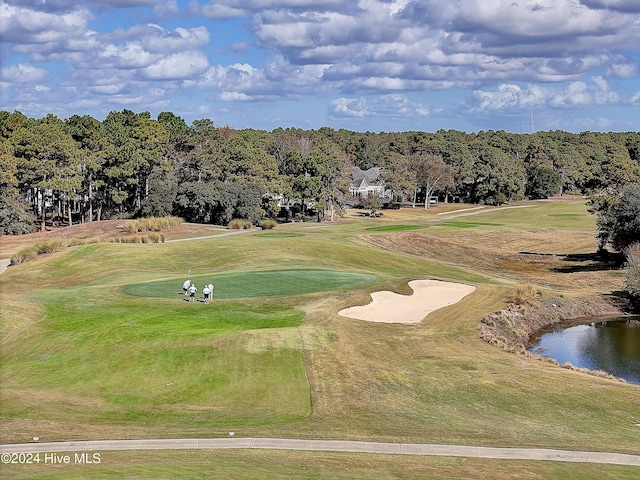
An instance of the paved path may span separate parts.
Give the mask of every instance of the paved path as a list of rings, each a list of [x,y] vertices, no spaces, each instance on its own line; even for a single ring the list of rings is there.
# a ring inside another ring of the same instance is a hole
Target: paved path
[[[553,461],[626,465],[640,467],[640,455],[597,452],[558,450],[554,449],[500,448],[429,444],[387,443],[356,441],[283,439],[277,438],[233,438],[196,439],[111,440],[39,443],[0,445],[0,454],[13,453],[94,452],[124,450],[183,450],[206,449],[268,449],[310,451],[353,452],[357,453],[465,457],[500,459],[517,459],[543,461]]]
[[[8,267],[10,264],[11,260],[9,259],[0,259],[0,274],[4,272]]]

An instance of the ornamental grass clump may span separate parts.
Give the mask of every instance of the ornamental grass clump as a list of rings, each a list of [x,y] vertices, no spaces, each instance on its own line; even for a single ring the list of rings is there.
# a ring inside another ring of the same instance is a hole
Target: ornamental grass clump
[[[515,291],[512,295],[511,302],[525,308],[533,305],[537,302],[542,299],[542,291],[530,284],[527,284],[523,286],[518,286]]]
[[[11,257],[11,264],[14,265],[26,262],[34,259],[43,254],[54,253],[68,246],[68,242],[63,239],[54,239],[48,240],[40,241],[29,247],[23,249]]]
[[[127,222],[123,227],[124,230],[129,233],[134,233],[150,231],[157,232],[179,228],[183,221],[182,218],[174,216],[169,216],[167,217],[147,217],[141,218]]]
[[[245,219],[233,219],[227,224],[228,228],[233,229],[247,229],[251,228],[252,224],[249,220]]]
[[[263,219],[260,225],[262,229],[266,230],[270,230],[276,227],[277,226],[277,222],[275,220],[271,219]]]
[[[112,243],[141,243],[145,244],[154,243],[165,243],[165,237],[164,233],[160,232],[153,232],[146,235],[133,235],[117,237],[111,240]]]

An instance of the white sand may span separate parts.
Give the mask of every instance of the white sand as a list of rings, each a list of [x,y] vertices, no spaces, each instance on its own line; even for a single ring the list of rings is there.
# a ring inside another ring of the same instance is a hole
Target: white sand
[[[474,291],[476,287],[462,284],[432,280],[416,280],[408,283],[414,292],[412,295],[403,295],[387,291],[375,292],[371,294],[372,301],[369,305],[351,307],[340,311],[339,315],[351,318],[373,322],[396,323],[417,323],[423,320],[429,313],[441,308],[457,303],[463,298]]]

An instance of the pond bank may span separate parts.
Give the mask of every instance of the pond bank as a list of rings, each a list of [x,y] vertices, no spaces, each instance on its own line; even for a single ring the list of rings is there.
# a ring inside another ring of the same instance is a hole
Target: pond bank
[[[489,343],[507,351],[526,354],[532,337],[545,329],[566,324],[586,322],[591,317],[603,317],[607,316],[616,317],[625,315],[623,306],[615,303],[609,298],[602,296],[588,299],[558,297],[538,301],[533,304],[522,305],[514,303],[509,304],[505,309],[485,316],[481,321],[479,328],[481,338]]]

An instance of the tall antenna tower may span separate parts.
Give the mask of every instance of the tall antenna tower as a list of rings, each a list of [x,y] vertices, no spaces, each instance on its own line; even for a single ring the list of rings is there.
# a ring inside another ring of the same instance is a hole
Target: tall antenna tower
[[[530,120],[531,132],[532,134],[535,133],[535,129],[534,125],[533,114],[531,110],[530,113]]]

